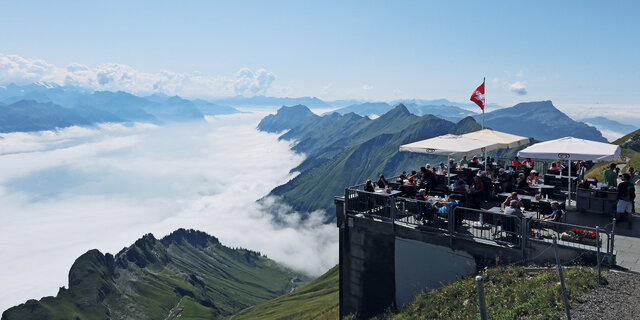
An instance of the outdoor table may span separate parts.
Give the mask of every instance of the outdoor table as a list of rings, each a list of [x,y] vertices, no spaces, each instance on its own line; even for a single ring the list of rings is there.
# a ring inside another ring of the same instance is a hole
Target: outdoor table
[[[552,194],[554,189],[555,189],[555,186],[551,185],[541,184],[537,184],[533,185],[533,184],[528,187],[532,189],[537,189],[542,194]]]
[[[527,210],[523,211],[523,216],[524,214],[525,218],[530,219],[537,215],[537,212],[535,211],[525,211]],[[493,207],[487,210],[488,211],[501,214],[505,214],[501,207]]]
[[[390,190],[390,193],[386,193],[384,189],[380,189],[376,188],[375,193],[378,194],[383,194],[391,196],[395,196],[401,193],[402,193],[402,191],[396,190]]]

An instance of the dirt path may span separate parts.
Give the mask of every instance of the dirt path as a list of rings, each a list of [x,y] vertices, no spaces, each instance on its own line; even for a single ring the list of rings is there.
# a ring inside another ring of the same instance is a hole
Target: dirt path
[[[572,319],[614,319],[618,320],[627,319],[640,319],[640,274],[612,270],[603,274],[607,279],[609,283],[598,288],[592,291],[587,295],[579,298],[580,304],[572,312]]]

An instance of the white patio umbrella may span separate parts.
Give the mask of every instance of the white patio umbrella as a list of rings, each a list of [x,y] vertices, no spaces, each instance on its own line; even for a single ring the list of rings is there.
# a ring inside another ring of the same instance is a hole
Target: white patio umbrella
[[[616,145],[571,137],[565,137],[558,139],[537,143],[522,150],[517,154],[521,157],[525,157],[541,159],[573,160],[592,161],[614,161],[619,159],[621,155],[621,148]],[[571,166],[569,165],[568,183],[569,201],[571,201]]]
[[[461,136],[459,135],[448,134],[446,135],[440,136],[407,144],[399,146],[399,151],[451,156],[466,155],[466,156],[473,155],[489,151],[500,149],[498,144]],[[450,175],[448,171],[448,184],[450,181]]]
[[[467,133],[460,136],[469,138],[485,141],[493,143],[498,144],[500,148],[516,148],[528,144],[531,139],[524,137],[502,132],[489,129],[485,129],[468,133]]]
[[[458,155],[474,155],[482,152],[495,150],[500,148],[497,144],[481,140],[450,134],[440,136],[407,144],[400,146],[399,151],[451,156]]]
[[[463,137],[490,142],[498,145],[500,149],[512,148],[516,148],[528,144],[530,141],[530,139],[525,137],[519,136],[490,129],[483,129],[481,130],[461,135]],[[483,160],[485,161],[485,171],[487,165],[485,156]]]

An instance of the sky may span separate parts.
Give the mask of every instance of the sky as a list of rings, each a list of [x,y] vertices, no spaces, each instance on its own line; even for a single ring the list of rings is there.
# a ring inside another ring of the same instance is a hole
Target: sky
[[[12,169],[0,171],[0,235],[0,271],[0,311],[33,298],[55,295],[59,287],[68,285],[67,276],[73,261],[88,250],[96,248],[102,252],[115,254],[145,234],[151,233],[160,238],[179,228],[194,228],[218,237],[224,245],[258,251],[279,262],[303,272],[318,276],[338,263],[338,231],[334,224],[324,224],[323,212],[312,212],[305,221],[289,207],[269,197],[258,203],[272,189],[294,177],[288,171],[303,161],[304,155],[292,153],[290,142],[278,141],[278,135],[256,131],[256,126],[263,114],[245,114],[209,117],[206,123],[186,123],[160,126],[144,124],[125,126],[118,124],[104,124],[94,128],[71,127],[55,131],[0,134],[0,167]]]
[[[0,54],[41,61],[59,68],[105,70],[121,75],[123,67],[143,79],[123,87],[131,91],[153,90],[152,83],[165,82],[155,88],[190,97],[228,96],[233,95],[316,96],[326,100],[342,99],[387,100],[415,98],[467,101],[472,91],[487,77],[487,102],[507,106],[523,101],[552,100],[556,105],[580,107],[617,105],[632,112],[639,112],[636,94],[640,81],[640,67],[636,58],[640,48],[640,22],[636,17],[640,4],[635,1],[598,2],[568,1],[507,2],[485,1],[475,3],[442,1],[323,1],[319,2],[259,1],[134,1],[85,2],[73,1],[1,1],[0,7]],[[21,79],[20,73],[11,74],[0,64],[0,82]]]

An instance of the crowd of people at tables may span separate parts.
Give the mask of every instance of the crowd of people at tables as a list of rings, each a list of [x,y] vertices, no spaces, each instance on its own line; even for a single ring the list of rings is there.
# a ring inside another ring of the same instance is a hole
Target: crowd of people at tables
[[[442,210],[446,210],[447,204],[452,205],[465,201],[465,206],[473,208],[482,208],[482,201],[490,198],[492,194],[497,194],[503,192],[512,192],[502,204],[504,209],[510,213],[516,212],[511,208],[514,204],[522,215],[520,208],[525,207],[518,197],[518,192],[525,195],[530,191],[529,187],[541,183],[537,172],[534,168],[534,160],[527,158],[521,161],[517,156],[507,165],[508,170],[498,166],[493,158],[487,157],[483,161],[474,156],[470,161],[466,156],[457,162],[453,159],[449,159],[448,163],[441,162],[434,168],[428,164],[410,173],[403,172],[393,184],[389,183],[382,174],[374,185],[372,180],[367,180],[364,190],[370,192],[375,192],[376,186],[381,190],[388,192],[392,189],[400,191],[400,196],[418,200],[427,200],[427,194],[436,194],[443,195],[443,201],[439,201],[435,205]],[[558,202],[552,201],[551,205],[552,213],[541,220],[558,221],[562,215]],[[562,164],[554,162],[549,168],[552,172],[556,169],[559,173],[566,169]],[[455,177],[449,186],[447,177],[448,173],[456,173]],[[582,164],[578,161],[575,165],[576,173]]]

